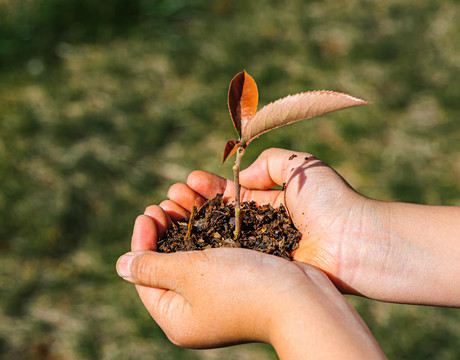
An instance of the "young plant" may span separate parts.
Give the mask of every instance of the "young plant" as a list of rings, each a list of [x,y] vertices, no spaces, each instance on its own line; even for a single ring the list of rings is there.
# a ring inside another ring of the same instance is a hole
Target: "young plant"
[[[235,191],[235,239],[239,237],[241,225],[240,191],[239,176],[241,160],[247,146],[253,140],[264,133],[276,128],[302,120],[334,111],[365,104],[369,102],[345,94],[329,91],[311,91],[285,97],[269,104],[257,111],[258,99],[258,93],[257,86],[254,80],[247,72],[243,71],[236,75],[231,81],[228,94],[228,104],[231,117],[239,139],[228,141],[224,149],[223,162],[236,152],[236,159],[233,168]]]

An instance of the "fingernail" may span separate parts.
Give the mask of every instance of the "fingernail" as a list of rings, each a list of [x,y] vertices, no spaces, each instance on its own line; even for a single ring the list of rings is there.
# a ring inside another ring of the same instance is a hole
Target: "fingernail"
[[[124,279],[129,279],[131,278],[130,265],[131,260],[135,257],[134,253],[129,252],[121,256],[118,260],[116,266],[117,271],[118,275]]]

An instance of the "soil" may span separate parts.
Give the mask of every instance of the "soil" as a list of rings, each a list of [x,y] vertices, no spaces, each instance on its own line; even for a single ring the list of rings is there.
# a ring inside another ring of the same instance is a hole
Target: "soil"
[[[179,251],[200,250],[219,247],[234,247],[247,248],[282,257],[291,260],[291,252],[297,248],[302,234],[294,226],[286,210],[281,204],[278,210],[269,205],[258,206],[255,202],[241,202],[241,233],[238,239],[234,239],[234,208],[232,204],[224,204],[221,193],[214,198],[210,200],[198,209],[194,206],[189,219],[174,223],[158,241],[158,251],[167,253]]]

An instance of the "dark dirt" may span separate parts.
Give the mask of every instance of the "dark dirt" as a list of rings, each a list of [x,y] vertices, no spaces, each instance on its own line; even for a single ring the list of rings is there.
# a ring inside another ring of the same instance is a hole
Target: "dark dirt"
[[[241,207],[241,233],[238,239],[234,239],[234,208],[232,204],[224,204],[220,194],[208,201],[199,210],[195,207],[191,214],[190,218],[174,223],[158,241],[158,251],[167,253],[179,251],[198,250],[203,250],[207,248],[226,247],[235,247],[246,248],[255,250],[289,259],[291,252],[297,248],[301,234],[294,226],[286,210],[281,204],[278,210],[269,205],[257,206],[255,202],[242,202]]]

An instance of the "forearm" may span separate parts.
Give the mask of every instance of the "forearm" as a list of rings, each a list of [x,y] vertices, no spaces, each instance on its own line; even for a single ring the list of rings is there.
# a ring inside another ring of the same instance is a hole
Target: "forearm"
[[[290,302],[286,304],[286,311],[282,314],[281,321],[276,322],[275,331],[270,335],[271,343],[274,347],[280,359],[314,359],[318,358],[339,359],[384,359],[385,356],[365,324],[344,298],[337,300],[321,296],[323,294],[308,295],[294,303]],[[314,295],[314,301],[311,300]]]
[[[362,262],[361,266],[367,266],[366,270],[361,267],[360,272],[374,273],[379,275],[373,280],[375,293],[369,296],[382,300],[406,303],[414,303],[443,306],[460,306],[460,207],[451,207],[431,206],[391,202],[374,202],[374,210],[371,221],[375,226],[374,239],[370,240],[368,259]]]

